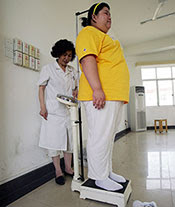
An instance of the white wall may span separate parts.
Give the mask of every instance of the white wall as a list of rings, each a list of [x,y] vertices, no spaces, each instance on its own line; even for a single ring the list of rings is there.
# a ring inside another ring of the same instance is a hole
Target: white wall
[[[75,24],[75,12],[85,10],[91,5],[91,1],[85,1],[77,0],[69,6],[71,1],[67,0],[29,0],[1,0],[0,3],[0,82],[0,163],[0,184],[33,170],[50,162],[44,151],[38,147],[40,124],[38,94],[38,90],[36,83],[38,79],[39,73],[17,66],[12,63],[12,60],[4,56],[4,39],[16,37],[39,48],[41,52],[41,66],[51,61],[50,50],[54,43],[61,38],[66,38],[75,42],[76,33]],[[76,67],[76,62],[71,64]]]
[[[44,150],[40,149],[38,145],[40,126],[41,120],[39,114],[38,89],[36,85],[38,79],[39,73],[17,66],[12,63],[12,59],[5,57],[4,46],[4,41],[6,37],[11,39],[16,37],[39,48],[41,53],[41,66],[53,60],[50,56],[50,50],[54,43],[61,38],[67,38],[75,43],[76,33],[76,21],[75,14],[76,12],[86,10],[94,2],[93,0],[85,1],[77,0],[70,4],[70,0],[29,0],[0,0],[0,83],[0,164],[0,184],[4,183],[12,179],[31,171],[44,165],[51,161],[46,155]],[[124,120],[127,119],[126,106],[125,108],[122,123],[119,127],[119,131],[125,129]],[[87,133],[86,128],[84,125],[83,129],[86,139]],[[71,64],[76,68],[76,60]]]
[[[161,40],[147,42],[140,45],[136,45],[132,47],[125,48],[125,53],[129,69],[130,69],[130,76],[131,80],[130,82],[131,86],[136,85],[142,85],[141,75],[141,71],[140,68],[135,66],[136,63],[141,62],[152,62],[152,63],[156,62],[165,63],[173,61],[175,62],[175,49],[170,49],[172,44],[173,47],[175,40],[175,36],[174,38],[170,37],[172,38],[159,39]],[[146,111],[147,125],[148,126],[153,126],[154,124],[154,119],[165,118],[167,118],[168,124],[168,125],[172,125],[175,126],[175,106],[161,106],[159,107],[147,107]],[[154,52],[156,51],[162,51],[160,52]]]

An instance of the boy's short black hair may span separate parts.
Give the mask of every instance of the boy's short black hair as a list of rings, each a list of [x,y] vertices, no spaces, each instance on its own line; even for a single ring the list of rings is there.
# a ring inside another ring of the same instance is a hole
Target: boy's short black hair
[[[110,11],[110,7],[107,3],[103,2],[101,3],[99,3],[99,5],[96,7],[97,3],[93,4],[90,8],[88,12],[88,16],[86,17],[88,18],[84,17],[81,18],[82,22],[82,26],[84,27],[89,26],[91,25],[91,21],[94,10],[94,9],[96,6],[95,12],[94,14],[97,15],[99,11],[100,11],[105,7],[107,7]]]

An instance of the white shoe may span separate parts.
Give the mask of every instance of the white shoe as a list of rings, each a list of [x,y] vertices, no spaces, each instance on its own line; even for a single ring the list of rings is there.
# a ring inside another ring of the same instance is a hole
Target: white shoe
[[[133,202],[133,207],[157,207],[156,203],[154,201],[150,202],[142,202],[137,200]]]
[[[123,186],[108,178],[104,180],[96,180],[95,183],[98,187],[102,188],[109,191],[115,191],[119,190],[123,188]]]
[[[145,207],[157,207],[156,203],[153,201],[149,202],[143,202],[144,206]]]
[[[127,182],[126,181],[126,180],[123,176],[116,174],[112,172],[110,172],[109,177],[111,179],[116,182],[123,183]]]

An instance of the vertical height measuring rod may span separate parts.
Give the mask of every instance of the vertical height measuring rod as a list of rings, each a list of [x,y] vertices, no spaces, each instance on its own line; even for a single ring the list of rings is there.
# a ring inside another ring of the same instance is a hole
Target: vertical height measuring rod
[[[78,102],[78,106],[79,122],[79,131],[80,147],[80,152],[81,168],[81,180],[84,181],[84,173],[83,158],[83,149],[82,134],[82,127],[81,112],[81,105],[79,100]],[[84,10],[86,11],[80,12],[75,13],[76,17],[76,38],[78,35],[78,16],[85,13],[89,11],[90,10]],[[76,57],[77,63],[78,79],[79,81],[80,72],[79,68],[79,64],[78,57]]]

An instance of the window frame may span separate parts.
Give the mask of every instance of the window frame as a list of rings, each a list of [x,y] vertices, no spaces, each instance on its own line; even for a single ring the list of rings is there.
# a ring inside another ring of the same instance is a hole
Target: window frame
[[[143,84],[143,80],[144,82],[149,81],[154,81],[156,82],[156,86],[157,100],[157,105],[155,106],[145,106],[148,107],[158,107],[171,106],[175,106],[175,84],[174,86],[175,82],[175,77],[173,77],[173,67],[175,67],[175,64],[171,64],[165,65],[166,64],[162,64],[160,65],[153,65],[141,66],[141,74],[142,86]],[[160,81],[171,81],[172,89],[172,105],[160,105],[160,101],[159,98],[160,98],[159,94],[159,90],[158,83]],[[170,67],[171,71],[171,78],[157,78],[157,68],[162,68],[160,67],[164,68],[162,67]],[[151,79],[143,79],[142,74],[142,69],[148,69],[150,68],[154,68],[155,70],[155,78]],[[145,95],[146,97],[146,92]]]

